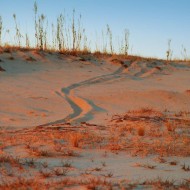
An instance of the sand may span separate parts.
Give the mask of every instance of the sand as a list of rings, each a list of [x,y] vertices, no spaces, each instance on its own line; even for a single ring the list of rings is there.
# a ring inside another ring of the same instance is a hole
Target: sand
[[[185,62],[153,60],[124,59],[113,56],[98,57],[91,55],[73,56],[56,53],[40,52],[34,50],[26,51],[17,50],[12,52],[4,52],[0,54],[0,111],[1,147],[0,157],[7,156],[19,157],[25,170],[33,176],[42,176],[42,169],[39,163],[45,160],[48,164],[48,170],[55,171],[56,167],[60,167],[60,160],[68,160],[73,163],[69,169],[69,174],[61,177],[80,180],[67,187],[88,189],[86,184],[80,183],[84,175],[86,179],[95,178],[105,178],[110,182],[125,184],[133,183],[137,185],[148,180],[175,180],[176,184],[189,180],[189,176],[190,154],[189,148],[190,138],[189,134],[190,108],[190,62]],[[56,141],[60,146],[75,152],[80,156],[69,156],[61,149],[56,152]],[[11,184],[10,180],[19,177],[13,166],[12,177],[2,172],[0,180],[4,177]],[[35,167],[31,168],[23,164],[23,159],[35,159]],[[167,147],[160,146],[163,151],[151,151],[150,148],[157,149],[156,145],[164,140],[168,142]],[[146,147],[139,152],[139,146],[146,142],[151,143]],[[145,134],[141,136],[138,132],[139,127],[143,127]],[[56,172],[45,180],[56,179]],[[169,122],[176,128],[171,130],[167,128]],[[159,130],[158,135],[154,137],[155,132],[151,129]],[[130,148],[125,145],[128,140],[131,144]],[[176,143],[174,148],[172,143],[175,136]],[[27,177],[25,171],[18,174]],[[173,146],[172,151],[166,148]],[[80,144],[72,144],[75,140]],[[47,152],[43,154],[43,146]],[[5,169],[11,166],[3,165]],[[39,185],[42,180],[35,182]],[[51,152],[51,157],[46,153]],[[130,126],[134,129],[129,130]],[[86,132],[89,135],[87,139]]]

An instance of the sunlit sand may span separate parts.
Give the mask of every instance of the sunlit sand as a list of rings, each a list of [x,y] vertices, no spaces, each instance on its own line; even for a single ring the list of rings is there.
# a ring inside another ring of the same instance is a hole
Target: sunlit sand
[[[166,61],[155,59],[147,59],[143,58],[87,54],[74,56],[35,50],[22,51],[22,48],[7,53],[2,50],[0,57],[0,113],[1,117],[0,122],[0,188],[9,189],[16,187],[25,187],[29,186],[35,189],[46,189],[56,187],[65,187],[72,189],[92,189],[96,187],[103,189],[117,189],[134,187],[139,188],[158,188],[181,184],[181,187],[188,188],[190,167],[190,138],[189,134],[190,118],[190,88],[189,84],[190,78],[190,63],[179,61]]]

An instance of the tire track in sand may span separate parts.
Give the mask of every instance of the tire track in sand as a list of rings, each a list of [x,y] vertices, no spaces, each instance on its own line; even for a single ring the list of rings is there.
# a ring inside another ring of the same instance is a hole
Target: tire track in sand
[[[79,88],[82,87],[109,81],[117,79],[122,77],[126,74],[122,73],[125,67],[120,67],[120,68],[113,72],[113,73],[97,76],[83,81],[78,83],[75,83],[67,87],[63,88],[62,88],[60,92],[56,91],[55,93],[59,96],[66,99],[66,100],[72,108],[73,112],[64,118],[62,119],[51,122],[41,125],[39,126],[44,126],[60,124],[62,123],[69,122],[79,123],[83,121],[88,121],[94,118],[94,114],[98,112],[106,112],[106,110],[94,104],[94,102],[92,101],[79,96],[75,95],[74,90]]]

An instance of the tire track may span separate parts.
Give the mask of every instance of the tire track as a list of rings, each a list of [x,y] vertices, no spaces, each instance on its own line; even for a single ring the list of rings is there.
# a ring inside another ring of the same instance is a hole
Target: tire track
[[[59,124],[67,122],[74,123],[79,123],[83,121],[88,121],[94,118],[94,114],[98,112],[106,112],[106,110],[102,108],[95,105],[93,101],[86,99],[82,97],[78,96],[75,95],[74,90],[79,88],[82,87],[109,81],[121,78],[126,74],[122,73],[125,68],[124,67],[120,67],[120,68],[113,72],[113,73],[97,76],[83,81],[78,83],[75,83],[67,87],[63,88],[62,88],[60,92],[56,91],[55,93],[62,98],[65,98],[66,100],[70,105],[73,111],[73,113],[69,114],[69,115],[62,119],[51,122],[41,125],[40,124],[40,128],[42,126],[54,125]]]

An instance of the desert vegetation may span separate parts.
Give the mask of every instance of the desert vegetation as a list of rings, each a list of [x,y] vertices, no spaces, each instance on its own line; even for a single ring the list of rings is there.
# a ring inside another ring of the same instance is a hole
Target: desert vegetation
[[[116,38],[113,33],[111,28],[108,23],[105,28],[99,33],[96,33],[96,41],[90,41],[86,33],[86,29],[83,27],[82,20],[82,15],[77,13],[77,12],[74,8],[71,16],[65,16],[67,15],[62,13],[57,16],[56,23],[49,23],[47,18],[44,14],[39,12],[38,4],[35,2],[33,7],[34,17],[34,33],[32,39],[29,38],[29,34],[27,32],[23,32],[22,34],[16,14],[13,14],[13,17],[15,25],[15,32],[10,31],[10,29],[6,27],[2,17],[0,15],[0,47],[4,49],[13,49],[17,48],[24,49],[32,49],[48,51],[57,51],[64,54],[72,54],[74,55],[79,54],[92,53],[99,54],[97,53],[108,55],[108,54],[115,55],[129,56],[130,45],[129,42],[129,35],[130,33],[128,29],[124,29],[123,32],[119,38]],[[172,40],[170,38],[168,41],[168,47],[166,51],[166,60],[170,61],[173,57],[173,53],[171,45]],[[188,60],[187,50],[182,44],[181,56],[184,61]],[[14,42],[10,42],[10,38],[14,38]],[[35,39],[35,43],[33,43],[33,39]]]
[[[110,126],[102,126],[90,124],[82,121],[81,125],[76,127],[69,124],[56,124],[52,126],[37,127],[32,129],[19,130],[12,132],[11,130],[6,132],[1,128],[0,135],[1,142],[0,147],[1,153],[0,160],[1,168],[0,173],[3,180],[0,184],[0,188],[11,189],[12,187],[25,188],[29,187],[33,189],[41,187],[43,189],[49,188],[54,186],[59,187],[84,186],[88,188],[113,189],[126,188],[130,189],[141,186],[144,188],[150,187],[160,189],[172,188],[175,189],[180,188],[185,189],[189,188],[189,181],[188,177],[181,182],[176,184],[172,181],[159,178],[152,180],[143,180],[131,183],[123,180],[123,183],[113,183],[112,180],[117,174],[117,170],[110,170],[110,160],[113,155],[117,156],[125,154],[130,155],[134,158],[140,156],[144,158],[149,158],[148,161],[140,163],[134,159],[133,164],[130,165],[131,169],[144,168],[145,170],[154,172],[162,165],[168,165],[186,173],[190,172],[190,166],[186,163],[174,160],[169,161],[169,157],[173,156],[180,157],[189,157],[190,153],[189,145],[189,120],[183,119],[183,114],[175,113],[178,117],[177,118],[167,112],[162,113],[151,108],[144,108],[137,110],[132,110],[123,115],[114,115],[110,122]],[[87,164],[81,168],[79,162],[85,158]],[[93,159],[87,155],[90,150],[92,157],[95,152],[100,152]],[[77,179],[74,178],[77,174]],[[83,176],[86,176],[84,181]]]

